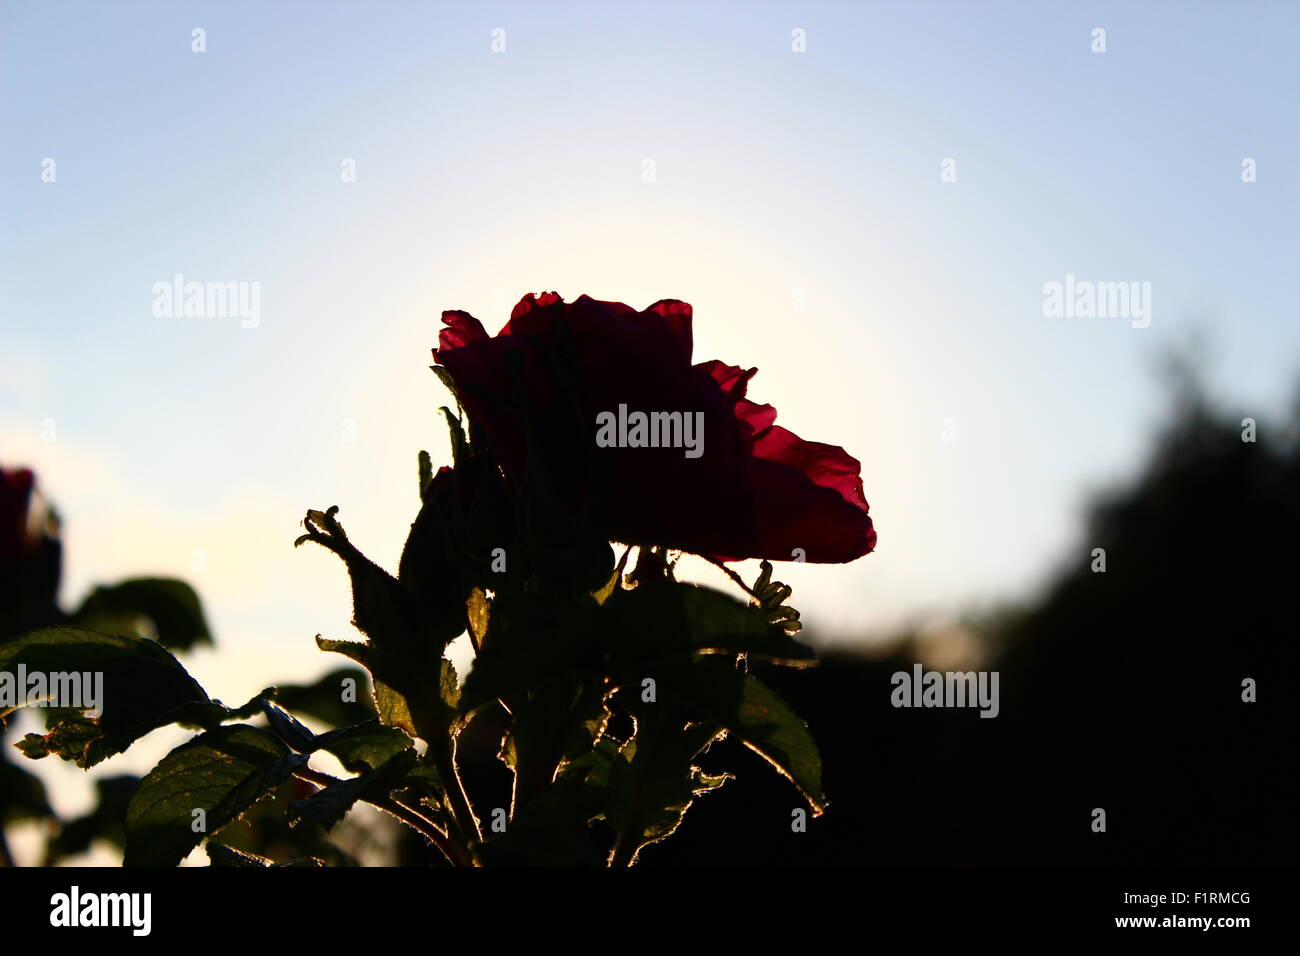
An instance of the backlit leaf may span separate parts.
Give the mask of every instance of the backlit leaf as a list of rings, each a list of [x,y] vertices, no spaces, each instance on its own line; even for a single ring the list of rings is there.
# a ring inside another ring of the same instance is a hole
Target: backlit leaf
[[[73,617],[78,625],[101,631],[131,637],[152,637],[168,649],[188,650],[199,644],[212,644],[212,638],[198,595],[190,585],[177,579],[161,578],[141,578],[124,581],[114,586],[98,587],[85,600]],[[149,626],[142,630],[137,622],[143,618]]]
[[[87,768],[129,747],[134,741],[156,728],[173,722],[196,726],[213,727],[229,713],[217,702],[212,700],[169,652],[153,641],[101,633],[77,627],[55,627],[33,632],[0,645],[0,673],[18,674],[20,665],[28,672],[90,674],[92,689],[102,674],[100,712],[97,717],[83,712],[83,708],[61,707],[47,712],[50,733],[44,738],[44,753],[54,753]],[[29,757],[39,755],[29,737],[23,748]],[[83,697],[93,696],[93,690],[82,687]]]
[[[809,728],[777,694],[753,676],[737,669],[733,661],[725,657],[704,655],[686,664],[679,663],[665,667],[656,674],[660,693],[669,694],[696,713],[717,722],[767,760],[799,788],[817,815],[828,805],[821,783],[821,759]]]
[[[220,831],[305,764],[307,757],[293,753],[273,735],[248,725],[230,725],[203,734],[170,752],[141,782],[127,809],[125,866],[174,866],[203,839]],[[198,819],[207,827],[195,830]]]

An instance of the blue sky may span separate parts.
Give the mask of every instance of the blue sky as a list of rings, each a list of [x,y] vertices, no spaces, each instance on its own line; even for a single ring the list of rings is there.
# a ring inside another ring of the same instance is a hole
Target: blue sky
[[[696,357],[760,367],[750,393],[805,438],[841,444],[858,457],[880,536],[879,552],[848,567],[783,567],[806,618],[845,638],[1020,593],[1094,546],[1075,537],[1080,503],[1133,468],[1167,408],[1152,368],[1171,344],[1202,333],[1216,388],[1266,427],[1276,423],[1300,364],[1296,318],[1300,148],[1296,4],[859,4],[33,3],[5,2],[0,24],[0,461],[33,465],[67,517],[69,601],[95,581],[154,571],[190,577],[205,595],[227,655],[195,662],[227,699],[331,664],[312,650],[312,635],[347,637],[349,612],[341,565],[290,546],[304,509],[335,504],[355,541],[392,568],[416,506],[416,450],[447,458],[437,407],[447,400],[427,367],[442,308],[468,308],[494,332],[523,292],[549,290],[645,304],[669,296],[695,304]],[[1070,273],[1087,280],[1151,282],[1153,323],[1043,316],[1043,286]],[[260,282],[260,319],[154,317],[151,287],[179,272],[191,280]],[[1241,182],[1244,157],[1257,160],[1258,182]],[[191,51],[192,29],[206,30],[206,53]],[[1106,29],[1106,52],[1091,51],[1093,28]],[[41,182],[43,159],[56,160],[56,182]],[[956,160],[957,182],[940,181],[946,158]],[[792,51],[793,30],[806,31],[806,53]]]

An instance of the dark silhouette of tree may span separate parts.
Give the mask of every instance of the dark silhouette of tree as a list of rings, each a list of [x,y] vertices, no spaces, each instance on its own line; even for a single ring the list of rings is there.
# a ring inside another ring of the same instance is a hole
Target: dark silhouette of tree
[[[735,864],[1292,864],[1297,850],[1294,711],[1300,531],[1300,449],[1294,425],[1258,415],[1255,442],[1243,441],[1243,417],[1215,408],[1193,375],[1184,369],[1175,376],[1172,416],[1137,480],[1092,505],[1069,566],[1031,607],[1004,612],[983,628],[989,656],[983,667],[1000,672],[1000,714],[995,720],[952,709],[895,709],[889,704],[890,674],[912,667],[911,644],[882,659],[833,656],[796,682],[770,678],[810,723],[824,753],[830,810],[803,834],[792,832],[774,784],[747,773],[686,821],[677,841],[646,852],[647,866],[710,860]],[[1106,810],[1106,833],[1092,831],[1094,808]],[[1093,571],[1093,548],[1105,548],[1106,572]],[[1256,702],[1243,701],[1245,680],[1256,681]]]

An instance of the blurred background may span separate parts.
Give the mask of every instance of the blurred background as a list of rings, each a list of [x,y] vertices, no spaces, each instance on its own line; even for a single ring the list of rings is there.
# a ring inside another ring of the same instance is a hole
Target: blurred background
[[[878,4],[9,3],[0,20],[0,466],[29,466],[61,517],[62,603],[72,608],[96,585],[149,574],[184,578],[199,591],[216,642],[184,657],[209,692],[234,703],[277,681],[308,685],[338,664],[315,651],[313,635],[349,638],[349,591],[335,559],[291,546],[305,509],[338,504],[349,534],[372,559],[393,568],[417,505],[416,450],[450,458],[436,408],[449,400],[428,368],[442,308],[469,309],[493,332],[528,290],[647,304],[671,296],[694,304],[696,357],[760,368],[750,392],[801,437],[842,445],[858,458],[880,538],[878,552],[848,566],[780,565],[826,665],[781,683],[822,740],[833,810],[802,841],[788,830],[789,793],[756,769],[695,808],[679,841],[646,850],[645,862],[940,862],[1275,859],[1294,850],[1293,799],[1275,775],[1295,743],[1288,688],[1272,682],[1253,707],[1240,702],[1240,680],[1289,665],[1295,625],[1297,294],[1300,128],[1293,123],[1300,10],[1294,4]],[[888,675],[919,660],[936,669],[1001,668],[1002,715],[892,709]],[[72,819],[95,805],[95,778],[143,772],[185,735],[166,729],[89,774],[48,759],[32,765],[58,814]],[[1044,285],[1068,280],[1150,283],[1150,318],[1047,316]],[[257,315],[157,316],[154,286],[183,280],[257,284]],[[20,863],[39,856],[44,821],[24,818],[10,829]],[[1103,845],[1091,839],[1086,814],[1108,803],[1127,808]],[[1107,573],[1089,570],[1096,547],[1108,549]],[[78,860],[113,861],[103,840]],[[1257,442],[1242,442],[1243,418],[1257,423]]]

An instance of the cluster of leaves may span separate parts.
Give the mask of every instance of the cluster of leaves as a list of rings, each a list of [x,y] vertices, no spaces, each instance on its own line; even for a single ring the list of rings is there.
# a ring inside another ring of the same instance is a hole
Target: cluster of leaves
[[[670,556],[657,547],[640,547],[634,569],[627,569],[632,547],[595,582],[580,557],[598,550],[560,542],[561,553],[542,548],[540,572],[527,557],[540,549],[516,536],[493,563],[455,528],[426,468],[421,482],[425,501],[395,578],[368,561],[350,544],[334,510],[308,513],[304,537],[339,554],[351,572],[356,626],[368,637],[364,643],[317,639],[323,649],[345,654],[371,671],[380,723],[425,743],[420,758],[400,757],[345,785],[344,800],[363,787],[377,786],[403,807],[421,814],[437,835],[424,831],[453,864],[629,865],[644,846],[671,835],[695,798],[722,785],[729,776],[703,772],[698,758],[715,742],[730,734],[758,753],[796,784],[816,814],[824,808],[819,754],[804,722],[742,665],[749,655],[797,667],[810,663],[811,650],[793,639],[798,613],[782,604],[790,589],[771,583],[767,564],[749,602],[676,580]],[[463,786],[456,758],[458,738],[475,718],[495,710],[509,716],[498,756],[514,776],[511,803],[480,818]],[[476,654],[462,685],[445,653],[448,643],[467,629]],[[406,792],[413,772],[422,774],[424,793]],[[456,468],[475,469],[463,456]],[[317,796],[331,801],[334,787]]]
[[[771,580],[771,564],[746,592],[746,599],[676,580],[674,556],[652,544],[627,545],[616,563],[613,546],[568,509],[559,517],[543,476],[512,486],[481,437],[466,432],[465,420],[446,409],[456,465],[434,474],[427,453],[420,456],[421,505],[395,576],[366,558],[349,540],[335,509],[308,512],[298,544],[317,543],[342,558],[350,577],[358,642],[317,638],[320,649],[345,655],[369,673],[374,716],[350,722],[347,713],[315,714],[338,729],[316,734],[296,718],[311,695],[271,687],[235,708],[210,697],[170,651],[208,636],[180,625],[198,606],[176,587],[155,587],[144,615],[138,587],[95,593],[77,623],[41,629],[0,645],[0,669],[102,671],[105,695],[100,714],[51,708],[46,734],[29,734],[18,746],[28,757],[58,756],[90,768],[159,727],[175,724],[200,732],[165,757],[132,791],[120,832],[127,865],[175,865],[200,843],[298,780],[298,798],[280,801],[289,826],[329,831],[358,803],[369,803],[417,831],[452,865],[632,865],[643,848],[674,833],[694,799],[723,785],[731,775],[702,770],[700,755],[727,735],[743,742],[795,785],[815,814],[825,809],[820,758],[807,727],[775,693],[747,671],[750,657],[796,667],[811,664],[812,650],[795,640],[799,613],[786,604],[791,589]],[[498,757],[514,776],[510,808],[475,808],[461,778],[456,746],[467,726],[486,713],[507,719]],[[296,855],[284,860],[209,843],[213,865],[314,865],[321,860]],[[462,683],[446,653],[449,644],[467,630],[476,656]],[[351,776],[336,778],[311,765],[320,752],[335,756]],[[155,632],[124,634],[125,623],[146,618]]]
[[[321,723],[336,726],[376,722],[367,700],[348,703],[338,689],[357,686],[365,696],[366,673],[355,667],[340,668],[309,687],[290,685],[268,690],[240,708],[232,709],[210,699],[174,656],[214,642],[197,594],[186,582],[161,578],[141,578],[94,589],[70,615],[52,606],[35,616],[60,623],[0,641],[0,673],[77,671],[103,674],[104,697],[97,715],[69,707],[40,706],[47,733],[30,733],[13,745],[33,760],[55,754],[87,769],[124,750],[152,730],[170,724],[216,730],[226,720],[254,716],[272,698]],[[141,778],[126,773],[97,779],[96,800],[90,811],[78,818],[60,818],[48,800],[41,779],[8,758],[11,748],[0,748],[0,844],[5,862],[12,862],[2,828],[20,822],[39,822],[47,835],[42,861],[48,865],[87,851],[97,840],[125,850],[132,861],[173,864],[172,853],[182,844],[143,836],[159,817],[138,812]],[[251,833],[227,835],[256,849],[269,844],[310,852],[342,864],[352,861],[318,836],[300,830],[286,841],[275,827],[257,826],[261,813],[253,813]],[[164,760],[142,797],[148,800],[155,786],[167,786],[167,773],[178,765]],[[0,714],[0,734],[27,702],[26,698]],[[182,857],[204,835],[201,831],[179,851]],[[185,752],[191,758],[199,751],[194,747]],[[215,819],[228,822],[220,809]]]
[[[56,547],[54,560],[37,569],[52,581],[7,597],[5,622],[0,629],[0,671],[14,674],[20,662],[33,671],[69,671],[80,659],[92,664],[108,659],[102,649],[83,656],[73,644],[56,636],[56,632],[92,628],[111,643],[145,642],[144,646],[182,652],[213,642],[197,593],[185,582],[162,578],[138,578],[95,588],[70,615],[53,604],[60,563]],[[8,849],[2,835],[4,826],[29,820],[43,824],[48,835],[43,859],[46,864],[86,851],[94,840],[104,840],[121,848],[124,843],[124,810],[139,781],[131,774],[102,778],[96,782],[97,800],[92,811],[81,817],[62,821],[49,803],[41,779],[8,759],[10,747],[0,747],[0,848],[7,860]],[[102,742],[92,748],[90,742],[100,736],[78,711],[51,709],[48,713],[51,734],[57,726],[65,747],[71,747],[80,732],[87,747],[83,760],[101,759]],[[17,619],[67,625],[48,629],[49,641],[34,640],[32,635],[16,641],[12,632]],[[25,739],[17,747],[33,756],[42,756],[48,751]],[[13,707],[0,714],[0,739],[12,717]],[[112,665],[104,669],[106,684],[114,671]],[[112,722],[103,735],[112,741]]]

